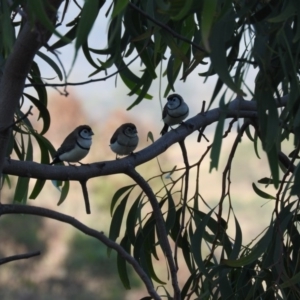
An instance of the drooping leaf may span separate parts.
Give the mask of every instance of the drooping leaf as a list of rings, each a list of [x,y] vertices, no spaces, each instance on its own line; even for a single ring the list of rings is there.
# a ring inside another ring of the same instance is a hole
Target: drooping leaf
[[[116,191],[112,199],[111,204],[110,210],[111,216],[112,216],[114,208],[118,200],[127,190],[131,189],[136,185],[129,185],[124,187],[123,187]]]
[[[252,183],[253,190],[254,190],[257,195],[263,198],[268,199],[275,199],[277,198],[259,189],[255,184],[256,183]]]
[[[131,191],[129,191],[123,198],[113,214],[109,232],[109,238],[114,241],[119,237],[121,227],[123,218],[124,218],[124,213],[127,202]]]
[[[104,2],[105,1],[97,0],[85,0],[81,13],[81,16],[78,23],[75,46],[75,53],[73,62],[73,66],[77,56],[78,52],[81,46],[86,42],[88,34],[89,34],[96,19],[99,11]]]
[[[26,93],[23,94],[34,104],[34,106],[40,111],[39,118],[43,118],[43,128],[40,134],[42,135],[46,133],[48,130],[50,126],[50,115],[48,110],[41,101],[40,101],[34,97]]]
[[[64,39],[68,42],[67,37],[63,37],[55,28],[54,25],[49,18],[46,12],[45,5],[49,5],[46,1],[36,0],[28,0],[27,6],[28,4],[27,11],[31,13],[30,14],[29,16],[33,23],[37,20],[41,22],[45,28],[56,35],[62,39]]]
[[[68,194],[69,190],[69,181],[64,181],[64,183],[61,189],[61,194],[59,200],[57,204],[58,206],[62,204],[65,200]]]
[[[62,72],[61,71],[57,64],[48,56],[43,53],[40,50],[39,52],[38,50],[37,55],[40,57],[49,64],[56,73],[59,79],[62,80],[63,78]]]
[[[210,48],[209,39],[210,33],[214,20],[215,16],[215,12],[218,0],[204,0],[202,14],[201,30],[203,41],[204,44],[207,51],[210,52]]]
[[[117,258],[117,263],[118,273],[121,280],[125,289],[129,290],[131,287],[128,275],[127,266],[126,260],[122,256],[118,251]],[[130,250],[130,244],[127,235],[125,235],[123,239],[121,241],[120,246],[122,246],[124,250],[126,250],[129,254]]]
[[[221,111],[215,134],[213,143],[210,158],[211,158],[210,169],[210,173],[214,168],[218,169],[219,158],[221,149],[223,132],[224,123],[227,112],[226,106],[225,103],[225,91],[222,97],[221,96],[220,105],[220,111]]]
[[[236,260],[229,260],[225,259],[221,262],[224,264],[231,267],[241,267],[251,263],[252,262],[259,258],[266,250],[270,243],[274,229],[273,224],[270,224],[269,228],[263,236],[249,254],[242,257]]]
[[[129,211],[127,216],[126,227],[126,233],[130,242],[133,244],[135,243],[136,236],[135,235],[135,231],[136,223],[139,217],[140,217],[141,211],[140,203],[143,193],[140,193],[139,195],[131,207]]]

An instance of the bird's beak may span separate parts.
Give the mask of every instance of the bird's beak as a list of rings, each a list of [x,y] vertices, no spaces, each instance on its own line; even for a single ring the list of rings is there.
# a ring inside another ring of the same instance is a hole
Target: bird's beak
[[[94,135],[93,131],[91,131],[90,134],[91,136]]]

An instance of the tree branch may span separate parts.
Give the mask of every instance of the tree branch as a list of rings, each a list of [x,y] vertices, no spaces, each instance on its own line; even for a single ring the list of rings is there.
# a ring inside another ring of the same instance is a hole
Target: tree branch
[[[40,251],[34,251],[36,252],[32,252],[23,254],[15,255],[7,257],[0,259],[0,265],[13,261],[19,260],[22,259],[26,259],[36,256],[40,255]]]
[[[1,106],[0,115],[0,128],[8,128],[12,122],[16,109],[23,92],[26,78],[30,70],[33,59],[37,51],[42,45],[43,41],[46,41],[50,36],[49,32],[45,30],[40,26],[40,31],[34,29],[32,24],[28,21],[26,21],[19,34],[12,51],[6,61],[0,85],[0,108]],[[6,153],[9,139],[10,129],[0,132],[0,174],[2,172]],[[57,10],[63,0],[48,0],[51,10],[46,13],[49,13],[49,18],[55,22]]]
[[[205,115],[199,114],[185,122],[190,126],[183,125],[179,126],[175,131],[170,131],[146,148],[138,152],[133,156],[128,156],[122,159],[117,160],[93,163],[86,166],[75,167],[61,166],[52,166],[26,161],[19,161],[11,159],[6,159],[4,166],[3,173],[10,175],[43,179],[46,180],[70,180],[81,181],[100,176],[110,175],[120,173],[125,173],[129,164],[135,167],[151,160],[167,150],[172,145],[182,140],[195,131],[204,126],[207,126],[219,120],[220,112],[218,107],[207,112]],[[247,101],[239,99],[234,99],[228,107],[227,118],[257,118],[256,106],[256,102],[252,101]],[[288,96],[281,97],[280,106],[285,106],[287,102]]]
[[[39,207],[32,206],[26,205],[6,205],[0,204],[0,215],[13,214],[18,214],[33,215],[45,217],[59,221],[70,225],[87,235],[96,238],[108,247],[113,249],[127,261],[134,268],[136,272],[144,283],[149,293],[153,298],[158,300],[161,299],[155,290],[151,281],[147,275],[134,258],[128,253],[118,244],[108,238],[101,232],[95,230],[85,225],[79,221],[72,217],[55,211]]]

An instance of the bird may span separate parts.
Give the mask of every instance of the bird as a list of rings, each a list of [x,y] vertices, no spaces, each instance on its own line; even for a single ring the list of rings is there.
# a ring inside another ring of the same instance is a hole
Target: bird
[[[53,161],[49,164],[52,165],[64,161],[68,162],[70,166],[70,162],[77,162],[81,164],[80,161],[82,159],[87,155],[90,149],[92,142],[92,136],[94,134],[90,126],[86,125],[81,125],[74,129],[65,139],[53,157]]]
[[[131,154],[136,148],[138,144],[139,139],[137,134],[137,130],[135,125],[131,123],[125,123],[118,127],[117,129],[112,136],[110,140],[110,147],[113,152],[116,153],[116,160],[118,157],[118,155],[122,156]]]
[[[162,115],[163,123],[164,121],[164,126],[160,134],[163,135],[168,131],[169,126],[179,124],[188,116],[189,112],[189,108],[182,97],[178,94],[172,94],[167,97],[167,102],[163,109]]]

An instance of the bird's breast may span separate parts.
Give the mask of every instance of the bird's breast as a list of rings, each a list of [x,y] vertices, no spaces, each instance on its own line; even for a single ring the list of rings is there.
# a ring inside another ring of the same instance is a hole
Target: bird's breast
[[[127,155],[134,151],[137,146],[138,142],[138,136],[130,137],[123,135],[119,137],[118,138],[114,143],[113,142],[110,146],[113,152],[114,152],[119,155]]]
[[[68,162],[77,162],[84,158],[88,153],[89,151],[89,149],[84,149],[80,147],[76,144],[76,146],[71,150],[60,155],[59,158],[60,160]]]

